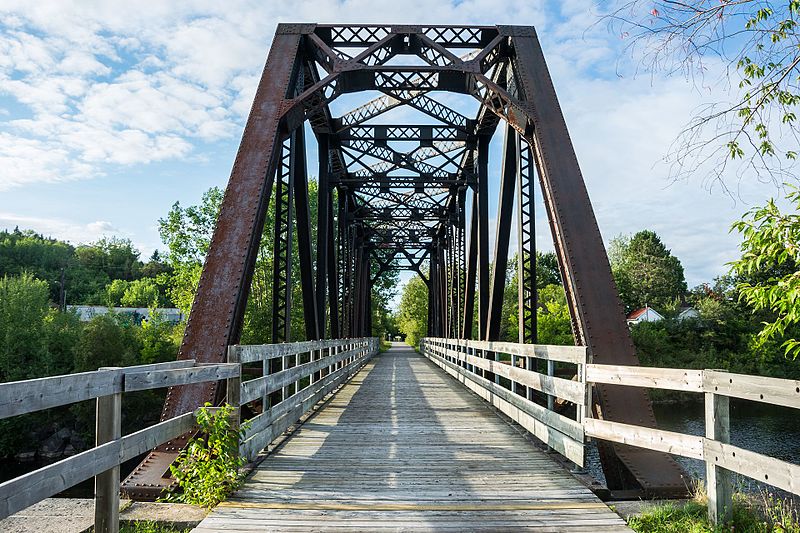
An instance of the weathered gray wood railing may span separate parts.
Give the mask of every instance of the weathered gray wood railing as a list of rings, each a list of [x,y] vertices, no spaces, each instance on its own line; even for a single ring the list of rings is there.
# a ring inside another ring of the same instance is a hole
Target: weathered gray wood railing
[[[195,412],[190,412],[162,422],[125,436],[121,435],[122,393],[232,378],[239,375],[240,367],[236,364],[219,364],[199,365],[193,360],[179,361],[121,368],[102,368],[96,371],[0,384],[0,419],[93,399],[97,401],[96,430],[96,447],[0,484],[0,520],[40,501],[93,477],[95,478],[95,531],[118,531],[119,488],[119,465],[195,428]]]
[[[730,445],[729,397],[800,409],[800,381],[744,375],[714,370],[691,370],[591,364],[584,348],[426,338],[421,341],[419,351],[551,447],[577,464],[583,465],[583,442],[588,437],[651,449],[705,461],[709,517],[714,524],[728,520],[732,510],[733,472],[743,475],[800,496],[800,466]],[[593,384],[608,384],[701,393],[705,395],[705,436],[697,436],[591,418],[591,388]],[[532,389],[579,404],[576,420],[565,417],[548,409],[529,401]],[[577,379],[572,381],[552,376],[552,367],[548,368],[550,376],[533,371],[537,366],[534,359],[575,364]],[[491,381],[483,376],[490,372],[510,381],[504,382]],[[502,355],[510,356],[509,365],[496,361]],[[518,385],[526,387],[524,398]]]
[[[244,405],[260,401],[263,407],[262,412],[248,421],[239,452],[250,461],[264,448],[324,397],[355,373],[374,355],[378,352],[379,342],[377,338],[361,338],[312,341],[267,345],[238,345],[229,347],[228,361],[247,365],[259,362],[263,369],[263,376],[241,383],[239,403]],[[280,391],[281,400],[270,406],[270,396]],[[228,391],[235,390],[237,377],[228,383]],[[280,361],[279,370],[273,371],[271,363]]]
[[[0,384],[0,419],[94,399],[97,403],[96,447],[0,484],[0,520],[88,479],[95,477],[95,530],[99,532],[117,532],[119,527],[119,467],[122,463],[196,428],[196,412],[186,413],[125,436],[121,435],[122,393],[211,381],[227,380],[227,402],[235,408],[237,420],[242,406],[260,399],[268,407],[250,420],[239,452],[250,459],[328,394],[350,377],[378,351],[378,340],[373,338],[314,341],[267,345],[239,345],[229,347],[229,362],[218,364],[196,364],[194,359],[121,368],[103,368],[96,371]],[[242,369],[255,362],[263,364],[264,376],[241,383]],[[280,401],[271,406],[267,404],[269,395],[282,390]],[[279,360],[281,365],[270,365]]]
[[[532,345],[501,342],[490,342],[435,338],[423,338],[420,344],[420,352],[549,446],[580,466],[584,466],[584,432],[582,424],[584,408],[588,401],[583,369],[587,361],[586,347]],[[560,398],[575,404],[576,418],[570,418],[553,410],[553,398]],[[578,380],[571,380],[553,376],[553,366],[555,362],[571,366]],[[533,402],[534,390],[548,395],[548,408]],[[537,360],[548,362],[548,374],[537,372]],[[499,360],[502,355],[508,355],[507,364]],[[493,380],[487,379],[491,374],[495,374]]]
[[[800,409],[800,381],[744,375],[714,370],[697,370],[669,369],[589,364],[585,369],[588,384],[599,383],[700,393],[705,395],[705,436],[695,436],[596,419],[584,419],[584,427],[587,436],[634,446],[660,450],[672,454],[703,460],[706,466],[706,486],[708,497],[709,518],[714,523],[724,522],[731,517],[733,482],[731,471],[800,496],[800,466],[731,445],[730,436],[729,397]]]

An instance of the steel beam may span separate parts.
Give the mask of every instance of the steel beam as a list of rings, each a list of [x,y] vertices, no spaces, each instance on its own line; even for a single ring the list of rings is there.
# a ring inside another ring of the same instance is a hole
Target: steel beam
[[[518,173],[519,155],[519,147],[516,132],[511,126],[507,125],[505,131],[499,200],[497,215],[495,246],[491,287],[488,316],[485,325],[485,339],[491,341],[500,340],[501,323],[503,318],[502,309],[507,274],[508,254],[513,211],[514,191]]]

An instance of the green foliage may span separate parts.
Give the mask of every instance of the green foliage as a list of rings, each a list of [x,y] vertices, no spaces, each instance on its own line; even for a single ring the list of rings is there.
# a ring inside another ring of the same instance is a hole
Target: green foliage
[[[536,282],[537,288],[542,289],[550,285],[561,285],[561,278],[560,269],[557,257],[554,252],[544,252],[536,251]]]
[[[170,467],[171,474],[175,478],[180,489],[167,494],[164,500],[191,504],[211,508],[227,497],[239,484],[242,478],[239,469],[245,464],[238,452],[239,442],[244,430],[235,428],[231,423],[233,407],[226,404],[215,412],[210,411],[211,404],[206,403],[204,407],[198,410],[197,419],[201,433],[200,437],[192,439]]]
[[[620,32],[633,48],[640,48],[645,54],[645,67],[654,71],[662,70],[668,75],[680,72],[688,78],[707,79],[710,64],[722,60],[727,69],[719,84],[703,84],[703,88],[723,91],[716,99],[718,103],[701,107],[676,144],[677,149],[670,159],[685,175],[711,170],[714,179],[722,179],[730,162],[739,162],[743,167],[736,175],[768,173],[794,175],[792,164],[797,157],[797,108],[800,103],[800,56],[797,0],[766,2],[759,0],[680,2],[668,0],[628,0],[609,11],[607,17],[613,24],[621,24]]]
[[[122,306],[127,307],[157,307],[159,304],[159,288],[155,281],[151,279],[140,279],[129,282],[127,287],[121,299]]]
[[[673,301],[684,296],[687,289],[682,264],[663,244],[656,233],[644,229],[631,237],[621,236],[612,241],[609,250],[609,257],[613,273],[622,301],[629,310],[647,305],[659,308],[667,307]]]
[[[120,533],[188,533],[192,528],[177,528],[170,525],[151,521],[138,521],[130,525],[120,525]]]
[[[415,275],[406,285],[401,296],[397,318],[397,326],[400,332],[405,335],[405,342],[412,346],[416,346],[421,338],[427,334],[428,310],[428,290],[423,280],[419,277]]]
[[[14,381],[31,378],[33,372],[43,372],[49,374],[49,361],[47,349],[47,336],[45,332],[45,322],[49,308],[47,283],[36,279],[27,273],[17,277],[3,277],[0,281],[0,381]]]
[[[163,319],[163,318],[155,309],[151,309],[149,319],[142,321],[141,327],[136,330],[140,347],[139,363],[145,364],[170,361],[176,358],[183,331],[183,326],[174,327]]]
[[[574,339],[571,328],[571,320],[564,290],[561,285],[549,285],[538,292],[540,306],[537,310],[537,340],[539,344],[560,345],[574,345]]]
[[[794,334],[797,326],[800,322],[800,272],[797,267],[800,262],[800,190],[791,186],[786,197],[794,205],[795,213],[782,213],[773,199],[766,204],[751,210],[741,219],[732,225],[744,238],[740,246],[742,254],[740,259],[731,263],[732,271],[745,279],[738,287],[741,299],[757,311],[768,311],[773,314],[764,324],[758,336],[758,346],[780,339],[785,355],[796,359],[800,351],[800,341]]]
[[[126,324],[123,318],[111,313],[97,316],[84,325],[83,332],[76,346],[74,364],[74,371],[79,372],[95,370],[101,367],[112,366],[130,366],[137,363],[138,355],[138,348],[135,329],[134,325]]]
[[[679,504],[669,502],[650,505],[639,516],[631,516],[628,520],[628,526],[635,531],[641,533],[718,533],[734,531],[740,531],[748,533],[800,533],[800,524],[797,513],[790,502],[777,499],[769,495],[764,495],[764,505],[758,504],[749,495],[735,493],[733,499],[732,519],[730,523],[713,526],[708,521],[707,501],[704,495],[698,495],[692,500]]]

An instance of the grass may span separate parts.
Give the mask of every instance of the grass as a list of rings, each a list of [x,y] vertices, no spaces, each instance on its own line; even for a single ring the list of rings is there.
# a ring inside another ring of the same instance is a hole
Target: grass
[[[669,502],[648,508],[640,515],[628,518],[628,525],[635,531],[642,533],[710,533],[726,532],[767,533],[800,533],[800,520],[797,510],[791,502],[765,493],[761,495],[761,501],[750,495],[738,493],[734,496],[733,517],[731,522],[723,525],[714,526],[708,522],[706,499],[702,491],[698,491],[694,498],[682,505]]]
[[[138,521],[131,525],[120,525],[120,533],[188,533],[192,528],[183,529],[181,528],[176,528],[169,525],[150,521]]]

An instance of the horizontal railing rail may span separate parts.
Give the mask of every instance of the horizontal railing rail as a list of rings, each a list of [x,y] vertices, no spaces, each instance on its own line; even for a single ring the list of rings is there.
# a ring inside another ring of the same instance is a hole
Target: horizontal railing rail
[[[228,391],[239,390],[238,404],[243,406],[257,402],[261,402],[261,413],[247,420],[239,453],[248,460],[252,460],[271,442],[283,433],[318,402],[354,374],[379,350],[378,338],[358,338],[312,341],[271,345],[237,345],[229,347],[228,361],[245,364],[262,363],[262,376],[242,382],[237,378],[228,381]]]
[[[420,344],[420,352],[549,446],[577,464],[583,466],[584,442],[590,438],[660,451],[705,462],[710,521],[717,523],[727,520],[732,510],[733,473],[737,473],[800,496],[800,466],[730,444],[729,397],[779,406],[800,409],[800,381],[738,374],[717,370],[677,369],[593,364],[585,347],[531,345],[512,343],[433,338],[423,338]],[[595,418],[591,414],[591,389],[596,384],[662,389],[705,394],[705,434],[697,436]],[[575,419],[553,410],[554,398],[577,404]],[[571,380],[553,374],[554,363],[572,365],[564,375],[575,377]],[[547,394],[548,409],[531,400],[532,391]],[[537,360],[547,361],[547,374],[537,371]]]
[[[587,362],[587,351],[586,347],[537,345],[436,338],[423,338],[420,343],[421,353],[549,446],[580,466],[584,466],[584,433],[582,421],[588,401],[583,369]],[[560,399],[575,404],[575,415],[572,419],[554,408]],[[555,362],[571,367],[576,380],[554,376]],[[535,402],[535,390],[547,396],[547,406]],[[539,361],[543,361],[547,368],[547,373],[537,371]]]
[[[118,531],[119,465],[196,428],[195,412],[186,413],[127,435],[121,435],[122,407],[123,392],[149,390],[193,383],[230,379],[240,374],[239,364],[197,364],[193,359],[170,362],[126,367],[102,368],[95,371],[27,380],[0,384],[0,419],[12,417],[93,399],[97,401],[96,426],[96,446],[90,449],[0,484],[0,520],[88,479],[95,478],[95,530],[100,531]]]
[[[589,364],[585,367],[587,384],[607,384],[671,390],[704,394],[705,408],[705,436],[695,436],[604,420],[584,419],[585,435],[603,440],[652,449],[704,461],[706,466],[706,487],[709,504],[709,517],[714,523],[726,521],[732,513],[733,472],[800,496],[800,465],[741,448],[730,444],[730,426],[729,397],[779,406],[800,409],[800,381],[732,373],[718,370],[694,370]]]

